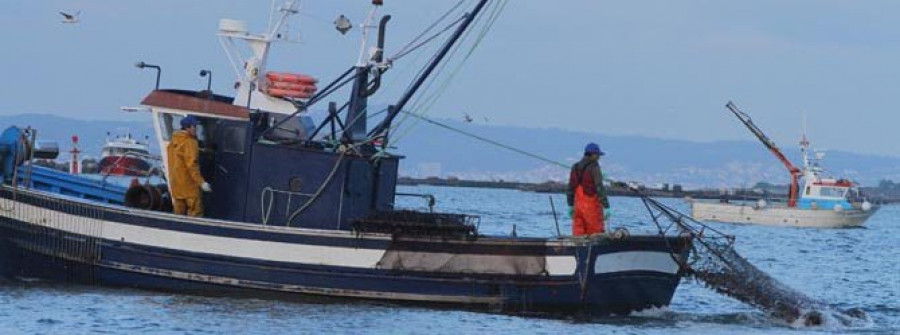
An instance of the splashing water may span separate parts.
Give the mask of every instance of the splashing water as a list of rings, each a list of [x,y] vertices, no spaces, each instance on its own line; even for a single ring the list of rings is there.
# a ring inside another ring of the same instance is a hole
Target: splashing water
[[[845,326],[851,326],[868,320],[866,313],[859,309],[838,310],[823,302],[810,297],[785,285],[756,267],[736,252],[731,244],[711,243],[701,236],[695,247],[695,257],[688,273],[693,277],[705,283],[707,287],[767,312],[774,317],[785,321],[793,326],[818,326],[825,325],[831,320],[836,321]]]
[[[675,226],[684,234],[690,234],[694,239],[692,258],[680,264],[684,272],[717,292],[753,306],[795,327],[806,326],[821,326],[836,322],[844,326],[853,326],[872,322],[865,312],[857,308],[840,310],[791,288],[770,276],[752,264],[734,250],[734,237],[720,232],[668,206],[648,197],[641,197],[662,235]],[[666,219],[671,224],[663,225],[659,219]]]

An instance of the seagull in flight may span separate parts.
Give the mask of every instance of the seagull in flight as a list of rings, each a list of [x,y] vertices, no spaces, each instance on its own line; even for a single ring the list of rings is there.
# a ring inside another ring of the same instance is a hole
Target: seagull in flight
[[[69,24],[74,24],[80,22],[79,17],[81,13],[80,9],[79,11],[78,11],[74,14],[72,14],[60,11],[59,13],[64,17],[62,23]]]

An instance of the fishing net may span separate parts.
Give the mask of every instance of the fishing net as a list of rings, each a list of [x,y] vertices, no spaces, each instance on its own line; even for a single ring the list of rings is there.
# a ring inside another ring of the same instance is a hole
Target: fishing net
[[[815,326],[824,324],[827,319],[834,319],[845,325],[852,325],[855,321],[868,319],[861,309],[838,310],[827,304],[812,298],[780,282],[752,264],[734,250],[734,237],[718,231],[651,198],[643,197],[644,203],[661,233],[665,234],[676,229],[683,234],[689,234],[694,237],[692,256],[681,265],[687,275],[701,281],[709,288],[760,309],[779,319],[794,325]]]

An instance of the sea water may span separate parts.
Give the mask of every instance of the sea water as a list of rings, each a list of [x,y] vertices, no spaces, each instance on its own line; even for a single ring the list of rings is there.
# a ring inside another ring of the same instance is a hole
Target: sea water
[[[788,285],[814,298],[845,308],[859,307],[868,314],[868,320],[849,327],[832,322],[820,327],[807,328],[789,325],[732,299],[719,295],[691,280],[683,280],[669,307],[639,312],[626,316],[590,319],[551,319],[358,301],[316,302],[288,301],[242,297],[207,297],[128,289],[105,288],[38,281],[8,281],[0,283],[0,334],[78,334],[95,333],[118,334],[148,333],[157,334],[319,334],[474,334],[479,333],[534,334],[758,334],[781,333],[792,334],[823,333],[900,334],[900,206],[885,206],[861,228],[841,229],[817,229],[725,224],[714,224],[715,228],[736,236],[736,249],[762,270]],[[399,192],[432,194],[437,197],[436,211],[468,213],[481,216],[480,232],[507,236],[515,226],[517,236],[556,236],[557,230],[549,200],[552,195],[511,190],[419,186],[399,188]],[[627,227],[632,234],[657,232],[639,198],[612,197],[613,212],[610,227]],[[553,195],[561,233],[569,235],[572,226],[566,216],[565,195]],[[406,208],[427,209],[423,199],[398,197],[398,205]],[[663,199],[665,203],[688,213],[688,205],[682,199]]]

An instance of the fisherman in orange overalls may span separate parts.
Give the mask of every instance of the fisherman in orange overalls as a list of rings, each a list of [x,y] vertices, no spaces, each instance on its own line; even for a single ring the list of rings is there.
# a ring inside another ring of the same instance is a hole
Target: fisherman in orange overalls
[[[577,236],[597,234],[605,232],[605,222],[611,213],[608,199],[603,182],[602,173],[598,162],[600,158],[604,154],[596,143],[588,143],[585,148],[583,158],[571,168],[567,197],[569,208],[569,213],[573,220],[573,235]]]

